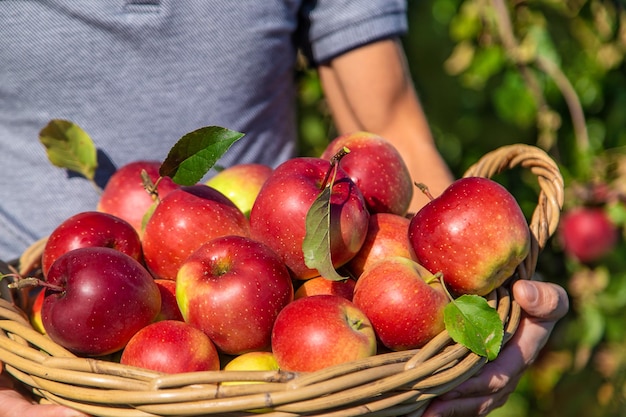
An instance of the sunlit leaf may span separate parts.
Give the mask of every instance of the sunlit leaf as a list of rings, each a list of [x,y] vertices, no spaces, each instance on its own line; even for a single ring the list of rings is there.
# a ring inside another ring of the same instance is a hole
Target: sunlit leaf
[[[40,142],[44,145],[49,161],[55,166],[73,171],[93,181],[98,164],[96,147],[88,134],[79,126],[69,121],[60,119],[53,119],[40,131],[39,136]]]
[[[463,295],[447,305],[444,310],[444,318],[446,329],[454,341],[463,345],[473,352],[490,360],[494,360],[498,356],[504,335],[503,324],[496,310],[488,304],[484,298],[474,295]]]
[[[171,149],[167,157],[161,166],[159,172],[161,176],[171,177],[173,181],[180,185],[194,185],[205,175],[231,146],[245,134],[217,126],[210,126],[198,129],[183,136]]]

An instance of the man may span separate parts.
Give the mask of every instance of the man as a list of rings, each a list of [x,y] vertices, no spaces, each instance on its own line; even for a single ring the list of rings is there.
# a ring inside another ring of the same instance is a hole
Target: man
[[[199,0],[180,2],[152,0],[98,1],[41,0],[0,2],[0,41],[6,44],[0,50],[0,159],[2,164],[0,214],[0,258],[11,259],[72,214],[94,208],[98,194],[81,178],[67,178],[64,172],[50,165],[36,135],[51,118],[66,118],[85,128],[100,150],[101,171],[97,181],[103,184],[116,167],[135,159],[163,159],[174,142],[184,134],[204,125],[219,125],[246,133],[246,138],[236,143],[219,163],[260,162],[275,166],[296,153],[294,69],[298,50],[302,50],[317,69],[339,133],[361,130],[374,132],[390,140],[403,155],[414,180],[428,184],[432,193],[439,194],[453,179],[436,148],[407,70],[404,54],[398,39],[407,29],[404,1],[383,0],[251,1],[236,2]],[[567,312],[567,299],[562,288],[549,284],[521,282],[514,287],[515,295],[526,312],[520,331],[495,362],[487,366],[482,374],[431,406],[427,415],[458,416],[483,414],[504,402],[520,376],[546,341],[555,322]],[[80,415],[63,407],[32,405],[11,389],[9,379],[0,395],[0,416],[27,416]],[[427,201],[417,192],[410,208],[414,212]]]

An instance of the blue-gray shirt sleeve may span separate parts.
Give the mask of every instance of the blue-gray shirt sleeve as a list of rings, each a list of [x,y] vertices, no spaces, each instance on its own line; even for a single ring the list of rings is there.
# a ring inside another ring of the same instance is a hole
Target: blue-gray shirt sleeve
[[[404,35],[408,28],[406,13],[406,0],[312,0],[304,3],[301,9],[301,23],[298,40],[307,58],[314,64],[320,64],[357,47],[382,39]]]

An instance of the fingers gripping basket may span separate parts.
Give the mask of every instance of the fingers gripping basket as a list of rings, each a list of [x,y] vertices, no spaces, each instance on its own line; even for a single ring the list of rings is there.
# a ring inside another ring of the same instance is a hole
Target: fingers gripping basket
[[[309,415],[322,416],[376,416],[421,415],[429,400],[450,390],[479,371],[486,363],[485,359],[470,352],[464,347],[453,342],[445,330],[420,350],[384,354],[311,373],[222,371],[167,375],[95,359],[78,358],[32,329],[25,314],[8,302],[0,304],[0,357],[9,373],[43,402],[59,403],[96,416],[134,417],[170,415],[185,416],[217,415],[222,416],[258,415],[259,409],[274,417]],[[492,176],[505,170],[519,166],[527,169],[537,177],[540,188],[539,200],[529,225],[532,237],[531,253],[517,270],[516,277],[530,279],[535,269],[538,255],[557,226],[563,199],[563,180],[555,163],[540,149],[525,145],[511,145],[496,150],[486,155],[467,171],[466,176]],[[505,326],[505,343],[513,336],[522,313],[505,286],[489,295],[488,300],[496,308]],[[264,381],[260,384],[221,385],[221,381]]]

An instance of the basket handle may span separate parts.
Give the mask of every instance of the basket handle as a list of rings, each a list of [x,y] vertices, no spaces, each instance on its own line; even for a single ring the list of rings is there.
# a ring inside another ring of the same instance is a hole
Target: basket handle
[[[517,270],[520,278],[525,279],[530,279],[535,270],[539,253],[543,250],[548,239],[553,235],[557,228],[564,200],[564,181],[557,164],[546,152],[535,146],[523,144],[516,144],[503,146],[486,154],[466,170],[463,176],[491,177],[508,169],[512,169],[518,166],[528,169],[536,176],[541,190],[539,196],[537,205],[533,213],[529,226],[531,234],[531,246],[530,253]]]

